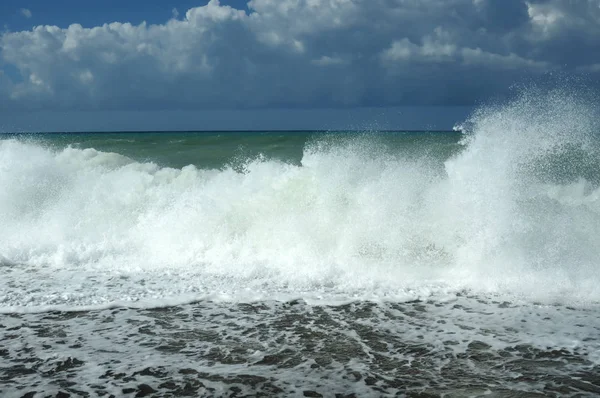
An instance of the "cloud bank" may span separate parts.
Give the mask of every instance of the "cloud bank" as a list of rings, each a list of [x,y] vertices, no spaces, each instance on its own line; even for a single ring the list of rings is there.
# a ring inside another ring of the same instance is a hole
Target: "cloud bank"
[[[316,0],[250,0],[247,12],[211,0],[207,5],[190,9],[180,15],[173,10],[173,19],[157,25],[112,22],[90,28],[74,24],[68,27],[38,26],[29,31],[3,33],[0,37],[0,105],[4,109],[89,110],[213,109],[382,106],[415,105],[466,105],[503,93],[512,83],[541,76],[549,72],[586,73],[597,79],[600,74],[600,0],[569,2],[558,0]],[[1,68],[19,71],[10,75]]]

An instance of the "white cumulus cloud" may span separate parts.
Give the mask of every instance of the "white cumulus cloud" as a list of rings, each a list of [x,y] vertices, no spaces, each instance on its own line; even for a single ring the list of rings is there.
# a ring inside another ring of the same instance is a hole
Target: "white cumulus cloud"
[[[382,106],[430,104],[468,104],[504,89],[516,80],[556,70],[597,72],[600,59],[600,11],[591,0],[579,2],[505,0],[500,8],[496,0],[432,0],[410,1],[368,0],[250,0],[246,11],[211,0],[207,5],[190,9],[181,14],[173,8],[173,17],[161,24],[108,22],[100,26],[84,27],[78,24],[63,27],[44,25],[29,30],[3,33],[0,37],[1,63],[19,71],[22,79],[0,75],[0,102],[4,108],[63,109],[162,109],[292,107]]]

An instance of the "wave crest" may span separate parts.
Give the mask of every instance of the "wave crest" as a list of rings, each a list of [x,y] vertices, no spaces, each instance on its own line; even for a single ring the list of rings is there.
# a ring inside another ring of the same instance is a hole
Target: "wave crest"
[[[0,260],[11,270],[3,280],[2,306],[11,308],[67,304],[84,305],[145,300],[168,300],[219,293],[234,299],[280,295],[325,298],[403,298],[468,290],[484,294],[502,294],[538,300],[585,302],[600,300],[598,265],[600,254],[600,195],[598,171],[597,119],[593,107],[576,95],[555,91],[543,95],[533,90],[502,106],[478,109],[465,125],[465,146],[457,156],[446,159],[426,150],[417,156],[400,147],[391,150],[372,136],[335,141],[319,140],[307,146],[300,166],[258,157],[236,166],[207,170],[192,166],[176,169],[136,162],[119,154],[69,148],[57,152],[33,143],[10,140],[0,141],[0,186],[8,188],[0,191]]]

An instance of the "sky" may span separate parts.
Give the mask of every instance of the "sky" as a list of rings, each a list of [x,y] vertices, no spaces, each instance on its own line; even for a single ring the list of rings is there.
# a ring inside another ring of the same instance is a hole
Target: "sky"
[[[584,76],[596,90],[600,85],[600,0],[221,0],[202,1],[184,0],[57,0],[2,0],[0,10],[0,131],[194,130],[229,129],[448,129],[465,118],[474,107],[508,97],[517,85],[546,80],[551,75]]]

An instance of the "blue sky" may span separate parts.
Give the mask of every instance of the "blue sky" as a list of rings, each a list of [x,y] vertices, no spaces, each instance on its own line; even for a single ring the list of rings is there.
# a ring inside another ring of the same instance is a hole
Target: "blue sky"
[[[600,77],[600,0],[565,1],[561,0],[344,0],[126,1],[27,1],[3,0],[0,9],[0,130],[66,130],[302,128],[450,128],[475,106],[507,97],[514,85],[546,80],[549,75],[583,76],[595,91]]]
[[[61,0],[54,1],[40,0],[25,1],[21,0],[3,0],[0,4],[0,25],[5,30],[16,31],[27,30],[37,25],[57,25],[61,27],[66,27],[74,23],[78,23],[86,27],[98,26],[104,23],[118,21],[138,24],[144,21],[155,24],[162,23],[172,17],[173,8],[183,14],[190,8],[206,5],[209,0],[181,0],[173,1],[151,0]],[[221,4],[244,9],[248,1],[240,0],[222,0]],[[21,10],[30,10],[31,17],[26,17]]]

